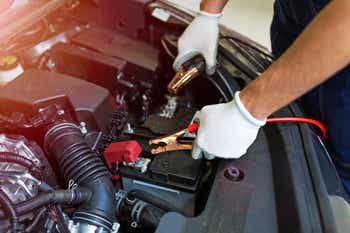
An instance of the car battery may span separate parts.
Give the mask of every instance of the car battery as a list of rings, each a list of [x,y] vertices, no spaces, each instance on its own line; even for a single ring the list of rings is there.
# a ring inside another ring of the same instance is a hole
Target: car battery
[[[185,216],[194,216],[197,210],[196,203],[199,192],[204,174],[207,170],[205,167],[206,162],[199,160],[193,160],[189,151],[175,151],[171,152],[166,152],[158,155],[153,158],[148,167],[147,171],[142,172],[134,168],[135,167],[123,166],[119,167],[119,173],[122,178],[122,182],[124,190],[129,191],[136,189],[145,191],[171,203],[179,209]]]

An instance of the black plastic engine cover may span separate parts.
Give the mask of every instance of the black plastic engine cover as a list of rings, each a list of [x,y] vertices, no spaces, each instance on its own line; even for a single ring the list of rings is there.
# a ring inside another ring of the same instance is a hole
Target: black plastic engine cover
[[[90,82],[107,89],[113,94],[117,90],[117,85],[116,78],[119,72],[123,70],[127,62],[114,57],[104,55],[95,51],[84,48],[71,44],[65,44],[61,43],[56,46],[48,52],[48,56],[55,64],[55,70],[56,72],[72,76]]]
[[[116,57],[122,60],[127,61],[126,71],[124,72],[129,73],[131,69],[131,71],[138,77],[151,77],[153,73],[157,70],[159,63],[158,57],[159,51],[156,47],[143,42],[113,31],[107,30],[103,28],[97,27],[92,27],[89,29],[84,31],[73,38],[73,42],[78,45],[84,47],[95,50],[102,54],[106,56]]]
[[[53,103],[55,103],[61,99],[68,99],[76,113],[77,120],[86,122],[89,129],[94,130],[100,130],[105,131],[113,110],[110,93],[105,89],[88,82],[65,75],[50,72],[35,70],[28,70],[15,80],[1,90],[0,95],[0,114],[9,115],[14,112],[24,113],[28,116],[35,115],[40,107],[44,107]]]

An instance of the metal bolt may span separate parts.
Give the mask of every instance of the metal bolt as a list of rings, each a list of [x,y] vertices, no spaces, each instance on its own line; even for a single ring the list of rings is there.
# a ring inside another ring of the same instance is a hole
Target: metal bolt
[[[134,130],[129,122],[128,124],[127,122],[126,127],[126,131],[131,134],[134,133]]]
[[[64,115],[65,113],[65,111],[64,110],[60,110],[56,113],[59,115]]]
[[[131,223],[131,227],[136,228],[138,227],[137,221],[136,223],[135,221]]]
[[[244,176],[244,174],[241,170],[236,167],[230,167],[225,169],[224,174],[225,178],[229,179],[228,180],[237,182],[242,180]]]
[[[117,77],[117,81],[118,80],[122,79],[124,77],[124,73],[123,72],[119,72],[117,75],[116,79]]]
[[[54,62],[55,61],[53,61],[50,59],[49,59],[46,64],[47,68],[50,70],[51,70],[55,69],[56,65]]]
[[[88,125],[84,122],[81,122],[80,125],[80,130],[83,135],[84,135],[88,133],[86,126]]]

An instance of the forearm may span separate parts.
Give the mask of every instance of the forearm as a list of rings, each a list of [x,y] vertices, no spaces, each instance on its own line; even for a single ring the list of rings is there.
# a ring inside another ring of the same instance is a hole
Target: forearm
[[[329,4],[313,21],[289,49],[265,72],[258,78],[251,83],[242,91],[240,96],[243,103],[249,112],[258,119],[262,119],[267,117],[274,112],[307,92],[330,77],[345,66],[349,64],[350,60],[350,24],[350,1],[346,0],[333,0]]]
[[[228,1],[229,0],[202,0],[200,9],[209,13],[215,13],[213,14],[221,13],[223,9]]]

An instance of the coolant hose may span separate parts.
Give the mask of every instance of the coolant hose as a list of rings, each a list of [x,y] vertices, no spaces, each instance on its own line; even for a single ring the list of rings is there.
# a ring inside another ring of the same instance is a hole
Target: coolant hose
[[[181,210],[176,207],[170,203],[150,193],[143,190],[138,189],[134,189],[130,191],[129,190],[128,197],[131,198],[136,198],[148,203],[149,203],[159,208],[168,212],[177,212],[181,213]]]
[[[149,229],[155,230],[158,226],[162,217],[163,217],[166,212],[156,207],[148,205],[148,206],[145,207],[140,215],[140,222],[144,228]]]
[[[92,193],[90,201],[83,204],[73,213],[73,221],[90,225],[101,227],[107,231],[112,231],[113,223],[116,223],[114,197],[115,189],[111,180],[111,176],[107,168],[100,157],[90,149],[78,127],[71,123],[61,123],[50,128],[45,135],[44,143],[46,152],[51,155],[53,160],[57,163],[61,174],[67,183],[72,180],[80,187],[88,188]]]
[[[116,210],[117,215],[121,221],[130,221],[138,226],[142,226],[142,229],[147,229],[153,231],[157,228],[159,224],[161,219],[167,211],[164,210],[149,203],[147,203],[128,194],[124,191],[120,191],[120,192],[116,194],[117,209]]]

